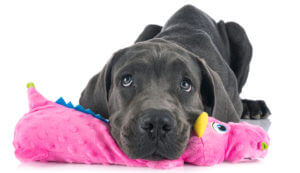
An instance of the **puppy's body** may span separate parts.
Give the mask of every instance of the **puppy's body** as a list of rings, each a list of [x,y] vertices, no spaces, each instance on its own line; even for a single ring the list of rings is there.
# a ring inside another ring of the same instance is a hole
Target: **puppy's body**
[[[171,17],[164,27],[153,25],[148,25],[138,38],[133,46],[128,47],[117,52],[100,73],[93,77],[84,91],[80,100],[80,104],[110,119],[111,131],[114,138],[123,151],[131,158],[139,158],[155,160],[164,159],[177,159],[184,150],[189,137],[191,128],[196,117],[204,110],[218,119],[226,122],[231,121],[238,122],[241,117],[262,118],[266,117],[269,112],[263,101],[242,101],[239,96],[248,74],[252,51],[251,45],[242,27],[235,23],[225,23],[221,21],[217,23],[204,13],[195,7],[188,5],[182,8]]]

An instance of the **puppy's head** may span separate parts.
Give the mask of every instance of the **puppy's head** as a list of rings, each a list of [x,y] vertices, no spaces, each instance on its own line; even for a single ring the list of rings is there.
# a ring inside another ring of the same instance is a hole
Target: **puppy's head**
[[[118,51],[100,73],[93,77],[84,91],[80,100],[80,104],[95,111],[110,120],[111,133],[117,143],[124,153],[133,159],[161,160],[162,159],[178,159],[184,151],[189,138],[194,121],[202,111],[206,111],[213,115],[215,109],[221,109],[216,98],[226,100],[226,94],[223,88],[217,87],[214,85],[222,85],[221,81],[215,73],[207,66],[205,62],[193,54],[178,46],[160,39],[153,39],[153,40],[135,44],[131,47]]]

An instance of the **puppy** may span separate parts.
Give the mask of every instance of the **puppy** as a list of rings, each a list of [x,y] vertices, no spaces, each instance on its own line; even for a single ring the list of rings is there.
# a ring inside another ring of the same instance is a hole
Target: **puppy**
[[[133,159],[159,160],[164,159],[177,159],[183,153],[189,138],[194,121],[201,112],[206,111],[210,115],[224,122],[238,122],[241,118],[250,119],[260,119],[265,118],[271,113],[263,101],[242,100],[239,96],[247,79],[252,52],[252,48],[245,32],[239,24],[232,22],[226,23],[222,21],[216,22],[206,14],[193,6],[187,5],[177,11],[167,22],[163,27],[156,25],[148,25],[140,35],[134,45],[120,50],[116,52],[100,73],[96,74],[90,81],[82,93],[79,103],[110,120],[111,134],[124,153]]]

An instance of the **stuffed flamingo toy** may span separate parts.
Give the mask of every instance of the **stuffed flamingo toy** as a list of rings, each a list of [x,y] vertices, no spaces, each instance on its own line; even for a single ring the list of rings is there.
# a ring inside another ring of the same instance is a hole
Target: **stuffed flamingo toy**
[[[112,137],[110,133],[109,121],[88,109],[84,109],[81,105],[74,107],[71,102],[67,103],[61,98],[56,102],[52,102],[44,98],[35,88],[32,82],[28,84],[29,112],[24,115],[16,125],[13,144],[15,148],[15,156],[22,161],[39,161],[44,162],[49,161],[75,163],[98,164],[113,164],[131,166],[137,166],[157,168],[170,168],[178,166],[182,166],[185,162],[196,165],[208,166],[227,161],[233,162],[246,161],[263,158],[266,156],[268,147],[270,141],[267,134],[261,127],[252,125],[245,123],[223,123],[209,116],[204,111],[195,122],[194,129],[184,153],[176,160],[171,160],[153,161],[138,159],[133,160],[126,156],[118,146]]]

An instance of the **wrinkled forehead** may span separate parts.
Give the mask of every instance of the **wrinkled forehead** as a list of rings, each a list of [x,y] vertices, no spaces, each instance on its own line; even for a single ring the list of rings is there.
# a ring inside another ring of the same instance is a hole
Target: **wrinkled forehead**
[[[165,71],[179,71],[177,70],[185,71],[188,73],[195,74],[199,75],[200,71],[199,67],[195,61],[189,54],[181,50],[171,46],[165,43],[149,42],[143,43],[138,43],[131,47],[116,63],[113,68],[113,71],[116,72],[121,71],[126,69],[137,70],[141,70],[141,71],[145,70],[149,67],[153,67],[156,72]]]

